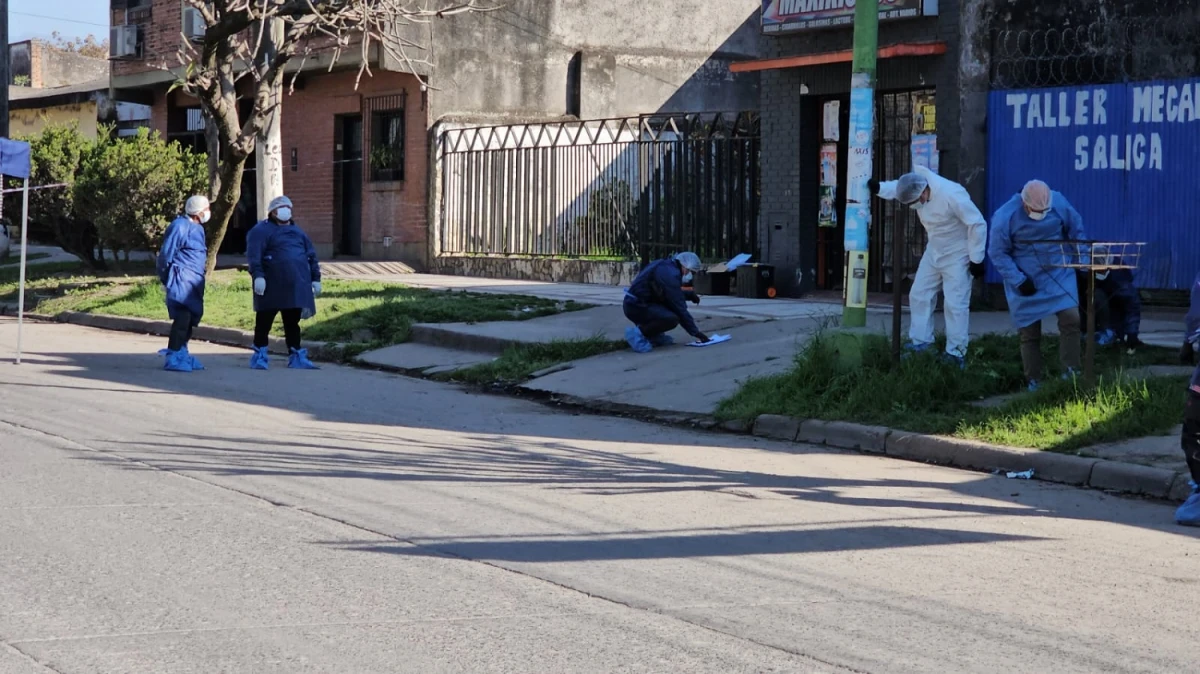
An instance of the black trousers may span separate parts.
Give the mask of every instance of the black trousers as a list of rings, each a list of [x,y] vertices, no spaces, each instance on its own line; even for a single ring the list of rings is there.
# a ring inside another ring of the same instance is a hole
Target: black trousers
[[[300,308],[280,310],[268,310],[256,312],[254,346],[260,348],[268,346],[270,333],[277,315],[282,315],[286,343],[289,349],[300,349],[301,339],[300,323],[302,311]]]
[[[198,318],[188,310],[184,309],[176,309],[176,315],[173,320],[171,329],[169,334],[168,351],[178,351],[189,343],[194,329],[200,322]]]
[[[623,303],[623,311],[627,319],[634,323],[647,339],[651,339],[659,335],[675,329],[680,323],[678,316],[665,306],[655,304],[641,305],[628,300]]]
[[[1200,393],[1189,390],[1185,410],[1183,427],[1181,437],[1181,447],[1184,453],[1193,481],[1200,485]]]

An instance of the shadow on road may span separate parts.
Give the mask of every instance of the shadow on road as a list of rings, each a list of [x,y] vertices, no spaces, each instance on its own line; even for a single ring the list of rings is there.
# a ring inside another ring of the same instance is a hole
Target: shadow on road
[[[802,501],[858,507],[908,509],[959,516],[1043,517],[1106,521],[1188,536],[1197,533],[1174,526],[1168,509],[1066,488],[1006,481],[984,476],[969,480],[919,481],[904,479],[867,479],[730,470],[704,466],[706,450],[780,450],[798,454],[847,454],[828,448],[771,443],[746,436],[707,434],[560,411],[508,398],[461,392],[447,386],[352,368],[332,367],[320,372],[289,371],[277,360],[275,371],[248,371],[243,355],[206,356],[208,371],[184,375],[162,372],[157,354],[41,353],[34,357],[57,375],[97,384],[62,384],[55,378],[5,383],[13,393],[24,387],[55,390],[65,397],[90,397],[105,394],[170,394],[228,401],[248,406],[236,423],[213,418],[209,434],[175,430],[166,417],[156,430],[103,444],[127,456],[164,470],[227,477],[265,476],[406,482],[532,485],[598,495],[645,494],[709,491],[760,498],[784,496]],[[807,531],[793,539],[779,532],[690,543],[679,539],[635,554],[692,554],[706,547],[749,550],[834,549],[835,541],[822,542],[816,532]],[[918,545],[984,540],[973,533],[910,529],[911,536],[885,535],[889,547],[907,539]],[[283,435],[250,432],[255,414],[290,414],[297,427]],[[696,446],[696,466],[654,457],[659,446]],[[572,552],[513,553],[500,541],[486,555],[589,555],[587,544]],[[875,546],[869,527],[847,545]],[[444,440],[421,429],[454,433],[456,437]],[[462,542],[463,556],[470,556],[473,543]],[[919,497],[904,498],[902,489],[921,493]],[[799,462],[788,471],[803,471],[805,465]],[[121,466],[137,468],[138,464],[122,461]]]

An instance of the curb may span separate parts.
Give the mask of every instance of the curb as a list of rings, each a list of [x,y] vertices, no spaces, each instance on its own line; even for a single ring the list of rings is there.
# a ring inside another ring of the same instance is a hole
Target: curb
[[[781,415],[759,415],[749,429],[755,436],[777,440],[826,446],[978,471],[998,472],[1034,470],[1034,479],[1057,483],[1181,502],[1191,493],[1188,474],[1159,468],[1031,449],[1016,448],[851,423],[814,420],[803,421]],[[735,430],[735,425],[725,425],[726,430]]]
[[[465,351],[500,355],[509,348],[522,343],[515,340],[485,335],[466,334],[431,324],[413,324],[410,330],[410,342],[437,346]]]
[[[54,315],[32,313],[26,312],[26,318],[34,321],[63,323],[113,331],[126,332],[167,337],[170,332],[171,322],[149,319],[91,314],[80,312],[64,312]],[[205,326],[198,326],[193,333],[193,339],[222,345],[249,349],[253,348],[253,333],[236,329]],[[300,346],[309,350],[311,359],[339,363],[342,344],[304,340]],[[278,337],[271,337],[268,348],[269,352],[278,355],[288,355],[288,349],[284,340]],[[16,308],[6,304],[0,314],[16,313]]]

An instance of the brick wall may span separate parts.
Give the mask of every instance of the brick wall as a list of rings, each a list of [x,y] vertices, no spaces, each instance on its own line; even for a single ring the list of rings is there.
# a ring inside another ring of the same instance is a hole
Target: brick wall
[[[405,181],[372,184],[364,164],[362,235],[364,257],[403,260],[411,264],[423,265],[427,238],[426,190],[427,179],[426,120],[418,81],[413,76],[379,71],[372,77],[364,76],[357,91],[354,87],[356,72],[343,72],[307,79],[302,87],[283,100],[282,130],[285,192],[294,200],[297,219],[327,257],[335,244],[335,219],[337,212],[335,184],[335,116],[361,113],[363,98],[407,91],[406,122]],[[297,151],[298,170],[291,171],[290,159],[293,148]],[[383,247],[383,237],[393,237],[393,246],[388,250]],[[364,131],[371,121],[364,119]]]
[[[141,58],[129,58],[112,61],[112,75],[117,76],[133,75],[157,70],[156,64],[165,63],[170,66],[179,65],[175,55],[180,45],[182,26],[182,0],[152,0],[148,15],[142,7],[130,11],[130,24],[140,25],[142,48]],[[114,12],[114,25],[120,22]]]

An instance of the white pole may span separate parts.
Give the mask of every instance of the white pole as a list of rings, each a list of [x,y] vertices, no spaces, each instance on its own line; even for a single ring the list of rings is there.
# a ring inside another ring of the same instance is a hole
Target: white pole
[[[30,178],[25,178],[24,183],[22,201],[22,239],[19,278],[18,319],[17,352],[16,363],[20,365],[22,354],[23,321],[24,315],[26,272],[28,239],[29,184]]]

